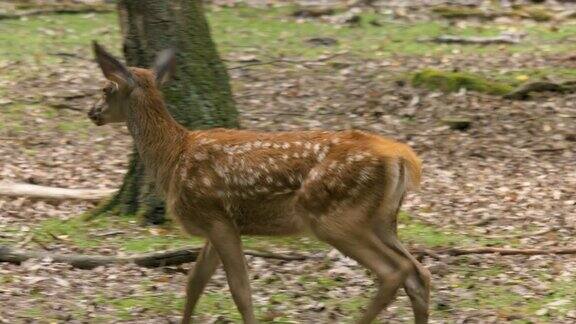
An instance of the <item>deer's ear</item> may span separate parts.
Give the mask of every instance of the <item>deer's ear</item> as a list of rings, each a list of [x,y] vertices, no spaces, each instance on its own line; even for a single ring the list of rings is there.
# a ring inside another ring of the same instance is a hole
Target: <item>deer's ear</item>
[[[97,63],[98,63],[104,75],[107,79],[116,83],[121,86],[125,86],[129,88],[135,87],[136,83],[132,74],[126,66],[109,53],[100,45],[95,41],[93,41],[93,48]]]
[[[156,83],[158,87],[159,87],[169,80],[175,70],[176,64],[176,51],[173,49],[166,49],[159,53],[154,64],[153,69],[155,73],[156,77]]]

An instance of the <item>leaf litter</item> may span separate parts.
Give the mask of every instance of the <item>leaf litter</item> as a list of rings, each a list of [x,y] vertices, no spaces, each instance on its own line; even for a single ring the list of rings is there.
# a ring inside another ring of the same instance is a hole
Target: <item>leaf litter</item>
[[[243,128],[264,130],[343,129],[353,128],[369,130],[410,143],[425,161],[424,182],[420,191],[409,195],[403,208],[412,218],[443,233],[471,238],[477,245],[536,248],[573,246],[576,229],[576,94],[544,95],[529,101],[514,101],[467,91],[447,94],[409,87],[408,74],[429,67],[480,72],[546,68],[553,64],[569,67],[574,63],[563,54],[536,52],[511,54],[505,52],[465,54],[451,53],[439,56],[394,55],[380,59],[364,59],[344,54],[330,60],[313,63],[281,63],[230,70]],[[0,79],[4,97],[1,105],[7,108],[0,130],[0,178],[6,180],[72,188],[111,188],[120,184],[132,142],[122,126],[96,128],[83,116],[97,95],[99,71],[93,63],[61,56],[55,64],[26,67],[34,73],[26,73],[21,65],[2,63],[2,69],[22,77]],[[58,322],[103,322],[144,323],[177,322],[184,292],[185,272],[183,268],[143,269],[128,265],[101,267],[88,272],[46,260],[29,260],[21,265],[0,264],[0,323],[31,322],[41,317]],[[422,260],[433,271],[432,323],[492,323],[513,321],[563,323],[575,322],[576,260],[572,255],[511,256],[473,255]],[[301,323],[351,322],[374,291],[373,283],[364,269],[335,251],[314,251],[327,254],[324,260],[287,262],[249,257],[255,302],[263,319]],[[85,202],[53,202],[0,198],[0,243],[13,245],[29,237],[38,223],[48,219],[70,219],[94,207]],[[219,269],[208,288],[199,317],[202,322],[238,321],[228,294],[224,273]],[[69,243],[65,236],[58,240],[26,242],[28,248],[107,254],[124,253],[117,246],[104,244],[82,249]],[[407,297],[402,293],[380,318],[390,323],[404,323],[412,320]],[[453,115],[471,120],[470,128],[460,132],[442,125],[441,119]],[[130,236],[129,230],[112,228],[94,233],[97,238]],[[225,53],[226,60],[246,56],[245,51]],[[424,247],[418,236],[407,238],[412,247]]]

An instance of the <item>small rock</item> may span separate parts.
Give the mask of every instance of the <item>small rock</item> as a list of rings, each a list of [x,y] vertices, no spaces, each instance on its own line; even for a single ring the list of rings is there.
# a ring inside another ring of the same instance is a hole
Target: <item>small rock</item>
[[[452,117],[446,117],[441,120],[443,124],[447,125],[450,129],[463,131],[469,129],[471,126],[471,120],[467,119],[468,118]]]
[[[547,315],[549,311],[550,310],[546,308],[542,308],[535,312],[536,315],[541,316]]]

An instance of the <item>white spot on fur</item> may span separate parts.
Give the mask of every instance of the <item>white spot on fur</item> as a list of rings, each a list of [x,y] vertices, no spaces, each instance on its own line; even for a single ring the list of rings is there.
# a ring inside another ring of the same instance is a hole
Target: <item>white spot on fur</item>
[[[268,188],[262,187],[256,187],[255,191],[258,193],[267,193],[269,191]]]
[[[225,169],[223,166],[219,165],[215,165],[214,167],[214,171],[216,172],[218,176],[225,178],[226,174]]]
[[[202,180],[205,186],[210,187],[212,184],[212,182],[210,178],[206,177],[205,176]]]
[[[188,174],[188,171],[186,167],[182,168],[181,167],[180,175],[182,179],[186,179]]]
[[[312,169],[309,174],[310,180],[316,180],[320,178],[323,174],[323,171],[322,171],[318,169]]]
[[[209,156],[205,153],[201,152],[198,152],[194,154],[194,159],[198,161],[202,161],[207,159],[208,157]]]
[[[263,172],[268,173],[269,171],[268,167],[266,166],[268,165],[262,164],[260,165],[259,166],[259,167]],[[259,176],[259,172],[258,175],[256,176]]]
[[[335,170],[337,167],[339,163],[337,161],[333,161],[329,166],[330,171],[331,170]]]
[[[320,150],[320,148],[321,148],[319,143],[315,143],[313,149],[315,154],[318,154]]]
[[[207,144],[212,143],[216,140],[213,139],[201,138],[199,141],[200,144]]]

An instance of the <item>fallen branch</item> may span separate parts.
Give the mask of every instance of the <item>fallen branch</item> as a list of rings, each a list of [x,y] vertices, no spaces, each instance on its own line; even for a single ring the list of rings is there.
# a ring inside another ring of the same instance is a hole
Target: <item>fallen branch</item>
[[[538,249],[525,249],[503,248],[484,247],[480,248],[449,248],[436,250],[433,252],[440,254],[446,254],[454,256],[472,254],[489,254],[512,255],[537,255],[560,254],[576,254],[576,248],[560,248]]]
[[[339,52],[329,55],[320,57],[316,59],[304,60],[297,60],[282,58],[278,58],[267,61],[256,61],[245,64],[232,67],[229,67],[228,70],[242,69],[253,66],[268,65],[272,65],[280,63],[299,64],[305,64],[326,62],[346,53],[343,52]]]
[[[134,264],[143,267],[151,268],[178,265],[195,261],[201,248],[182,248],[123,257],[115,256],[104,256],[73,254],[64,254],[47,252],[27,251],[0,245],[0,262],[19,264],[30,259],[49,259],[54,262],[70,264],[74,267],[82,269],[92,269],[99,266],[122,264]],[[428,249],[413,249],[412,253],[418,256],[426,255],[438,259],[443,255],[457,256],[471,254],[529,255],[568,254],[576,254],[576,248],[525,249],[512,249],[484,247],[467,249],[461,248],[439,248],[434,250]],[[243,254],[257,257],[289,261],[298,261],[319,258],[318,256],[285,254],[281,254],[269,252],[253,251],[248,250]]]
[[[114,11],[114,7],[105,5],[104,6],[86,5],[52,5],[39,8],[23,10],[20,10],[12,12],[0,12],[0,20],[5,19],[19,19],[25,17],[53,14],[74,14],[97,13],[106,13]]]
[[[104,256],[73,254],[65,254],[44,252],[28,251],[22,250],[0,245],[0,262],[5,262],[19,264],[30,259],[49,259],[59,263],[66,263],[81,269],[92,269],[96,267],[115,264],[134,264],[143,267],[151,268],[167,266],[178,265],[195,261],[200,251],[200,248],[183,248],[165,251],[149,253],[123,257],[115,256]],[[297,261],[312,258],[311,256],[278,254],[277,253],[253,251],[244,251],[245,255],[289,261]]]
[[[516,44],[520,42],[522,35],[516,34],[502,34],[502,35],[490,37],[470,36],[471,37],[448,35],[443,35],[427,40],[435,43],[448,44],[477,44],[481,45],[498,44]]]
[[[92,62],[92,60],[80,55],[75,53],[63,52],[49,52],[46,54],[53,56],[57,56],[67,58],[72,58],[84,61],[87,61]]]
[[[0,196],[18,196],[41,199],[60,200],[77,200],[98,201],[111,195],[116,189],[68,189],[64,188],[50,187],[28,184],[3,182],[0,182]]]
[[[514,238],[531,237],[538,236],[546,234],[555,230],[558,228],[552,227],[529,233],[518,233],[506,235],[497,235],[483,236],[483,238],[492,239],[510,239]]]
[[[529,98],[531,93],[536,92],[555,92],[560,93],[571,92],[576,91],[575,81],[567,81],[560,83],[551,82],[547,81],[538,81],[524,84],[520,86],[516,89],[509,93],[503,97],[507,99],[520,100],[524,100]]]

